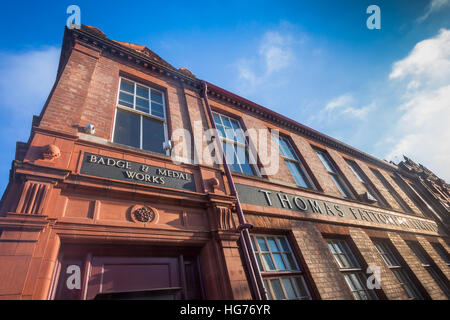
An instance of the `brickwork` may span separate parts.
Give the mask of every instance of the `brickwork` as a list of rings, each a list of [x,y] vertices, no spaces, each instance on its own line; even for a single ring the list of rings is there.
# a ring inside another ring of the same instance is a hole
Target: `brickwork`
[[[209,299],[252,299],[252,293],[245,262],[238,240],[235,198],[232,194],[222,166],[213,163],[211,156],[204,152],[210,142],[201,135],[210,128],[201,81],[187,71],[178,70],[154,55],[144,56],[142,50],[134,52],[139,46],[129,45],[125,48],[116,43],[98,38],[90,39],[87,33],[75,36],[79,31],[67,31],[62,56],[65,63],[39,119],[35,121],[30,143],[21,145],[21,154],[13,165],[10,183],[0,207],[0,299],[49,299],[53,282],[58,286],[55,271],[59,261],[58,257],[68,243],[98,246],[135,246],[139,244],[148,248],[161,246],[177,259],[187,250],[192,267],[198,259],[205,297]],[[278,156],[279,171],[255,178],[236,173],[234,181],[256,188],[265,189],[336,204],[334,208],[322,213],[290,210],[264,204],[244,204],[246,221],[255,227],[250,233],[281,234],[287,236],[301,265],[309,287],[317,299],[354,299],[326,243],[326,236],[343,236],[351,238],[366,264],[380,266],[382,289],[388,299],[406,299],[406,294],[382,260],[372,242],[373,234],[387,235],[418,279],[433,299],[445,299],[444,294],[408,247],[403,238],[418,240],[445,275],[449,277],[449,268],[429,243],[437,240],[449,251],[447,231],[441,225],[439,231],[406,228],[391,223],[387,228],[394,231],[387,233],[382,224],[364,219],[348,220],[339,215],[339,206],[353,207],[368,211],[372,206],[360,201],[344,199],[312,146],[326,149],[353,191],[359,196],[367,190],[349,168],[344,158],[354,159],[394,210],[402,209],[371,171],[368,163],[377,168],[417,215],[423,217],[422,213],[391,177],[397,171],[380,160],[369,159],[357,150],[328,140],[324,135],[305,128],[233,94],[220,92],[208,83],[210,104],[213,110],[239,119],[245,129],[279,129],[281,134],[289,137],[317,190],[298,188],[283,158]],[[165,97],[167,133],[175,146],[171,154],[187,158],[176,164],[170,157],[113,143],[113,134],[120,76],[162,91]],[[194,180],[195,191],[171,189],[164,185],[144,185],[134,181],[125,181],[82,174],[83,153],[90,153],[191,174]],[[145,224],[131,219],[131,212],[138,206],[150,207],[158,218]],[[96,127],[95,134],[91,135],[81,132],[88,123]],[[259,142],[255,137],[249,137],[250,148],[255,150]],[[190,147],[186,131],[195,136],[195,143]],[[267,145],[273,145],[271,135],[266,135]],[[269,164],[262,163],[259,155],[261,169],[268,168]],[[218,214],[210,212],[213,208],[221,208]],[[388,208],[382,208],[388,214],[392,214]],[[56,153],[48,155],[48,148]]]
[[[321,298],[325,300],[339,300],[341,299],[350,300],[354,298],[351,294],[342,274],[339,269],[324,239],[321,234],[311,222],[296,222],[292,228],[292,232],[306,264],[311,274]]]
[[[391,175],[388,174],[382,170],[380,170],[381,173],[385,178],[388,182],[394,189],[402,198],[408,205],[413,211],[413,213],[419,216],[424,216],[422,212],[415,204],[410,198],[396,182],[392,179]]]
[[[445,295],[439,287],[431,276],[422,265],[419,260],[409,247],[405,241],[400,235],[393,233],[389,232],[388,234],[390,239],[398,251],[409,267],[415,275],[420,281],[422,285],[426,290],[432,299],[440,300],[447,299]]]
[[[418,241],[422,247],[428,254],[441,271],[448,278],[446,279],[450,279],[450,269],[449,267],[444,261],[441,257],[432,246],[429,241],[422,236],[417,236]]]
[[[380,282],[381,288],[389,300],[401,300],[408,299],[407,294],[398,282],[390,269],[385,264],[369,236],[361,228],[350,228],[350,234],[352,239],[368,266],[380,267]]]
[[[40,126],[64,132],[76,133],[78,131],[77,127],[80,123],[81,112],[87,98],[92,78],[94,72],[98,61],[99,55],[98,51],[80,44],[76,44],[49,101],[42,118]]]

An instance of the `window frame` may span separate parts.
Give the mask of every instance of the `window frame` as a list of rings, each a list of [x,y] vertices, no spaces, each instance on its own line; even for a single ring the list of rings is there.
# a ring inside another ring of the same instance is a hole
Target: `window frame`
[[[349,242],[346,238],[333,237],[325,239],[329,250],[335,261],[340,271],[343,275],[345,281],[349,289],[355,300],[379,300],[380,298],[375,290],[376,289],[367,289],[367,275],[364,273],[362,265],[353,251]],[[346,256],[345,260],[352,263],[347,267],[342,267],[343,264],[341,260],[341,256]],[[354,278],[359,279],[358,283],[362,290],[358,290],[356,284],[355,286]],[[363,292],[370,299],[361,299],[361,292]],[[336,244],[343,244],[343,247],[336,246]],[[335,254],[331,248],[334,248]],[[337,247],[340,250],[336,250]]]
[[[289,299],[288,294],[282,279],[287,279],[291,282],[291,286],[294,290],[296,298],[292,300],[313,300],[313,294],[307,280],[305,278],[307,277],[291,245],[288,237],[284,235],[270,234],[252,234],[251,237],[252,246],[254,250],[259,269],[263,278],[265,288],[272,299],[276,297],[275,291],[272,286],[271,280],[278,280],[286,301]],[[296,268],[282,270],[278,268],[276,259],[273,258],[273,254],[279,254],[285,266],[286,267],[294,262]],[[302,285],[308,296],[301,295],[299,290],[293,282],[293,279],[300,279]],[[272,265],[276,268],[273,270],[267,270],[264,255],[266,255],[269,254]],[[272,251],[268,239],[273,238],[275,241],[278,251]],[[262,250],[259,241],[262,238],[268,251]],[[284,250],[280,240],[278,239],[283,239],[289,250]],[[290,254],[292,262],[285,257],[286,254]]]
[[[314,183],[300,157],[299,154],[292,143],[289,137],[280,135],[278,136],[278,140],[283,140],[286,144],[290,152],[293,155],[294,159],[288,157],[283,154],[281,145],[279,141],[277,141],[279,148],[280,155],[285,162],[297,186],[301,188],[313,190],[318,190]],[[292,173],[291,169],[287,164],[287,162],[292,163],[296,166],[305,183],[306,183],[306,187],[299,185],[296,180],[293,173]],[[277,139],[274,136],[273,139]]]
[[[143,149],[143,118],[145,117],[154,120],[160,121],[163,125],[164,141],[168,141],[169,133],[168,134],[167,111],[166,96],[164,91],[148,86],[140,82],[121,76],[119,78],[119,83],[117,92],[116,103],[111,141],[114,143],[146,152],[150,152],[155,154],[162,155],[170,156],[170,151],[166,149],[165,154],[154,151]],[[122,111],[128,112],[139,116],[140,126],[140,140],[139,142],[140,146],[141,147],[137,148],[133,146],[125,145],[115,141],[116,126],[117,118],[117,113],[119,109]],[[134,83],[133,104],[133,108],[120,104],[120,92],[122,91],[128,94],[128,92],[121,90],[121,86],[122,80]],[[144,112],[136,109],[136,99],[137,95],[136,93],[138,85],[145,88],[149,90],[149,113]],[[162,106],[164,118],[159,117],[151,114],[151,90],[161,93],[163,102]]]
[[[450,299],[450,288],[449,283],[445,276],[442,273],[433,260],[418,241],[406,241],[407,245],[419,260],[423,268],[425,268],[435,282],[447,297]]]
[[[234,152],[234,156],[238,156],[235,148],[239,147],[244,148],[246,153],[248,154],[249,162],[248,164],[253,168],[254,174],[250,175],[244,172],[240,163],[237,163],[241,171],[238,172],[233,170],[230,168],[233,173],[241,174],[249,176],[261,177],[261,173],[257,164],[257,155],[254,155],[250,147],[249,140],[246,136],[244,132],[244,128],[241,123],[240,119],[235,118],[223,113],[217,111],[213,111],[213,118],[216,128],[217,128],[217,124],[214,115],[218,115],[221,121],[220,125],[224,126],[222,117],[226,117],[231,124],[233,119],[239,126],[239,128],[242,132],[243,138],[245,143],[244,144],[236,140],[228,139],[226,132],[227,129],[224,128],[225,132],[225,138],[220,135],[221,130],[217,129],[218,135],[218,137],[223,147],[223,144],[229,144],[233,145]],[[238,129],[230,128],[234,131]],[[226,150],[224,150],[225,156],[226,158]]]
[[[347,159],[345,157],[345,160],[348,165],[350,169],[357,178],[363,185],[368,193],[375,199],[377,200],[378,205],[387,208],[391,208],[390,206],[381,194],[371,182],[369,178],[367,176],[362,170],[360,166],[353,160]]]
[[[431,245],[436,252],[441,258],[447,266],[450,266],[450,255],[442,244],[437,242],[430,242]],[[1,236],[1,231],[0,234]]]
[[[420,196],[417,193],[411,186],[408,182],[403,180],[398,174],[393,175],[395,176],[391,176],[392,179],[403,192],[411,201],[414,205],[421,213],[423,216],[428,217],[434,218],[433,215],[432,211],[430,209],[427,205],[427,203],[424,203]]]
[[[379,170],[372,168],[370,168],[376,177],[385,187],[400,206],[404,212],[409,214],[413,213],[413,211],[409,205],[406,202],[398,193],[394,188],[387,180]]]
[[[422,293],[420,289],[413,280],[411,276],[410,271],[405,268],[404,264],[394,251],[391,244],[387,240],[381,239],[373,239],[372,241],[375,247],[388,268],[391,270],[395,277],[406,293],[409,296],[409,300],[424,300],[425,298]],[[400,282],[399,275],[403,278],[403,282]],[[411,290],[414,296],[409,295]],[[394,263],[389,262],[393,261]]]
[[[356,200],[355,194],[350,188],[348,184],[344,179],[343,174],[341,173],[329,154],[326,150],[313,146],[314,152],[315,150],[316,155],[335,184],[343,197],[347,199]],[[324,160],[332,170],[333,171],[328,171],[327,165],[325,165]],[[320,156],[321,154],[324,159],[323,161]]]

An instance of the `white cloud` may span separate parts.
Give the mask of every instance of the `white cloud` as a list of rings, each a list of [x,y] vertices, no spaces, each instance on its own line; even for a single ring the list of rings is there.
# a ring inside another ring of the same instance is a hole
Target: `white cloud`
[[[268,31],[263,35],[258,51],[258,55],[252,59],[241,59],[237,62],[237,66],[239,78],[242,81],[250,88],[256,88],[265,82],[269,80],[272,75],[285,69],[292,65],[296,59],[292,47],[295,42],[293,38],[288,34],[283,34],[279,31]]]
[[[0,77],[0,96],[3,98],[0,102],[0,108],[4,111],[12,112],[13,116],[30,116],[30,114],[39,112],[48,95],[55,80],[59,57],[60,49],[53,47],[49,47],[41,50],[35,50],[17,54],[5,53],[0,53],[0,73],[3,77]]]
[[[352,95],[350,94],[345,94],[331,100],[331,101],[326,105],[325,110],[330,111],[340,108],[348,106],[349,104],[353,104],[354,103],[354,99]]]
[[[391,160],[404,154],[421,163],[448,181],[450,180],[450,68],[450,30],[443,29],[435,37],[421,41],[414,48],[408,56],[394,64],[390,77],[391,81],[401,81],[405,89],[402,97],[403,103],[396,109],[403,113],[390,132],[391,140],[390,147],[386,157]]]
[[[449,78],[450,62],[450,46],[448,45],[450,42],[450,30],[442,29],[437,37],[424,40],[418,43],[407,57],[395,63],[389,77],[391,80],[396,79],[403,80],[408,78],[410,87],[414,87],[416,88],[421,85],[433,85],[441,83]]]
[[[426,10],[425,14],[417,19],[418,22],[422,22],[428,18],[431,14],[440,10],[446,7],[450,6],[450,0],[432,0],[428,6]]]
[[[356,103],[355,98],[350,94],[348,93],[337,97],[328,102],[326,106],[322,111],[321,118],[331,118],[346,116],[350,118],[355,118],[361,120],[366,119],[370,111],[375,110],[376,106],[374,102],[368,105],[361,107],[355,107]]]

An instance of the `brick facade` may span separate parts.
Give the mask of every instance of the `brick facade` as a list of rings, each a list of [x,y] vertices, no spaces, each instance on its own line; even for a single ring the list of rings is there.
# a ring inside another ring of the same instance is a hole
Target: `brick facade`
[[[117,291],[154,290],[165,286],[178,299],[252,299],[256,296],[250,270],[256,267],[246,260],[240,232],[245,225],[240,225],[236,201],[223,166],[214,162],[214,155],[204,152],[212,142],[216,147],[219,139],[207,140],[202,133],[211,128],[203,83],[185,68],[176,69],[145,47],[111,41],[99,29],[84,26],[81,30],[66,30],[57,80],[40,116],[34,119],[31,136],[27,144],[19,144],[11,178],[0,205],[0,299],[85,299]],[[252,188],[259,197],[264,190],[273,201],[249,199],[240,194],[245,219],[251,226],[250,234],[275,238],[287,239],[299,269],[261,270],[262,280],[273,281],[304,278],[310,299],[338,300],[353,299],[352,293],[325,239],[336,237],[348,240],[363,269],[372,265],[381,268],[381,288],[378,292],[379,298],[396,300],[407,299],[407,295],[374,246],[373,240],[380,238],[390,241],[429,297],[433,299],[447,299],[443,290],[430,275],[404,241],[417,241],[428,254],[448,285],[449,267],[430,243],[438,242],[449,252],[448,228],[437,216],[445,215],[444,206],[434,206],[436,219],[413,202],[391,177],[400,174],[415,182],[413,173],[400,170],[396,165],[375,158],[213,85],[208,83],[207,94],[212,110],[237,119],[245,129],[276,129],[289,140],[315,186],[314,190],[298,187],[285,161],[279,156],[278,172],[264,175],[270,164],[264,163],[254,137],[247,137],[250,148],[257,152],[260,177],[233,173],[233,183]],[[113,141],[120,77],[162,91],[165,100],[167,133],[174,146],[171,156],[179,156],[177,163],[169,156],[118,144]],[[175,188],[168,183],[158,185],[105,177],[106,169],[98,174],[86,174],[84,170],[88,154],[117,162],[138,164],[192,177],[192,189]],[[344,198],[315,152],[314,147],[326,150],[355,196],[367,191],[349,168],[345,159],[354,160],[391,208],[357,199]],[[411,208],[414,212],[405,212],[369,168],[377,169]],[[68,266],[79,267],[81,277],[79,289],[65,288]],[[122,278],[121,273],[149,275],[149,271],[157,276],[145,278],[146,287]],[[112,275],[113,288],[104,287],[95,276],[99,270],[105,270],[101,278]],[[135,217],[139,207],[153,218],[141,221]],[[88,134],[84,129],[89,124],[96,126],[95,134]],[[124,267],[120,272],[113,268],[116,262]],[[436,193],[446,186],[440,181]],[[273,141],[269,134],[265,142],[270,145]],[[189,134],[194,135],[194,143],[189,143]],[[275,294],[273,287],[265,291]],[[439,203],[447,201],[441,197]]]

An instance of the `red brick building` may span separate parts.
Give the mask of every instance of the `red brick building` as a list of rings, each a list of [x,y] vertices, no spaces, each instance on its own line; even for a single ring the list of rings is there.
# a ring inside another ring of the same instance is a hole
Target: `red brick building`
[[[66,30],[56,82],[40,115],[33,118],[32,132],[27,143],[18,143],[9,183],[0,206],[0,299],[130,299],[134,298],[169,299],[449,299],[449,231],[450,185],[408,159],[398,166],[376,158],[225,90],[198,79],[187,68],[176,69],[146,47],[110,40],[97,28],[84,26],[79,30]],[[271,171],[257,145],[257,139],[277,150],[277,171]],[[277,140],[242,134],[248,131],[280,133]],[[214,162],[223,148],[232,155],[224,164]],[[202,134],[213,127],[219,134],[212,138]],[[379,276],[379,285],[369,289],[368,284],[375,284],[373,273]],[[211,144],[216,147],[215,152],[205,152]]]

